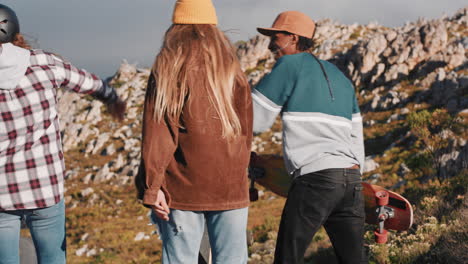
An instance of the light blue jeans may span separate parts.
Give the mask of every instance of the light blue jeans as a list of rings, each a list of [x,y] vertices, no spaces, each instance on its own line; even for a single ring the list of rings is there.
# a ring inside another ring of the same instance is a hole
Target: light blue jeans
[[[66,248],[65,225],[65,211],[64,200],[55,205],[47,208],[23,210],[6,211],[0,212],[0,264],[19,264],[19,242],[21,223],[23,219],[29,228],[33,239],[39,264],[62,264],[66,262]]]
[[[198,263],[198,255],[206,221],[211,248],[213,264],[243,264],[247,263],[247,245],[246,232],[248,212],[248,208],[241,208],[241,209],[218,211],[187,211],[171,209],[169,222],[160,219],[152,212],[151,218],[158,226],[159,233],[163,242],[162,264],[181,264]]]

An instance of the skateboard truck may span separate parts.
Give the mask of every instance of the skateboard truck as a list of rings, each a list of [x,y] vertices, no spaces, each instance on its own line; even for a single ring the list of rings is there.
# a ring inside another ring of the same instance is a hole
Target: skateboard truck
[[[258,190],[259,189],[256,189],[254,185],[256,179],[264,177],[265,171],[264,169],[255,167],[253,166],[249,166],[248,171],[248,176],[250,179],[250,184],[249,193],[250,201],[257,201],[259,197]],[[250,163],[251,165],[256,163],[255,162],[257,156],[255,152],[251,152]]]
[[[385,222],[386,220],[394,217],[395,213],[394,214],[394,209],[390,207],[387,207],[389,200],[389,195],[387,191],[379,191],[375,193],[376,199],[376,200],[378,207],[376,210],[377,218],[379,222],[378,224],[378,228],[376,229],[374,233],[375,237],[375,241],[380,244],[383,244],[387,242],[388,236],[388,231],[384,228]]]
[[[256,189],[254,185],[256,179],[264,177],[264,170],[261,168],[249,167],[249,171],[248,176],[250,179],[250,186],[249,191],[250,201],[257,201],[259,197],[258,193],[258,189]]]
[[[255,182],[255,178],[254,177],[250,177],[250,182],[249,195],[250,201],[255,202],[253,201],[257,201],[259,197],[258,191],[259,190],[254,187]]]

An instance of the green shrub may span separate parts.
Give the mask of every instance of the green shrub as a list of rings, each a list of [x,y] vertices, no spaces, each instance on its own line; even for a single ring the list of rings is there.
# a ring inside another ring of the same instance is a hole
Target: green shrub
[[[431,113],[427,110],[423,110],[418,112],[409,113],[407,120],[409,126],[411,130],[412,135],[416,137],[416,147],[422,149],[423,153],[411,161],[414,166],[421,168],[420,166],[426,164],[431,164],[436,176],[440,180],[444,180],[441,174],[442,158],[445,153],[445,149],[449,146],[451,142],[462,134],[464,128],[466,128],[461,117],[456,117],[452,116],[444,109],[437,109]]]

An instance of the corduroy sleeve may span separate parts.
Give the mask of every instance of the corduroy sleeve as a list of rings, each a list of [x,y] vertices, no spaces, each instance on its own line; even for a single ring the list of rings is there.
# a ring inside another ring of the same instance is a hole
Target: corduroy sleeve
[[[239,110],[239,117],[242,129],[242,134],[246,136],[246,145],[248,150],[251,150],[252,139],[253,135],[253,117],[252,98],[250,92],[250,86],[246,85],[248,86],[243,86],[239,85],[238,88],[240,91],[235,94],[239,94],[239,98],[236,102],[236,106]]]
[[[247,100],[248,106],[247,105],[246,110],[245,123],[246,121],[245,129],[247,137],[246,141],[247,147],[247,149],[251,150],[252,146],[253,132],[253,107],[250,94],[248,94],[247,97],[246,102]]]
[[[357,158],[360,164],[361,173],[363,172],[364,166],[365,152],[364,148],[363,127],[362,117],[360,111],[356,96],[354,94],[353,98],[353,102],[352,125],[352,130],[351,134],[352,146],[351,146],[353,151],[357,156]]]
[[[161,189],[164,193],[169,206],[170,206],[170,195],[165,188],[165,172],[173,156],[176,149],[178,138],[178,130],[173,126],[171,126],[167,120],[156,121],[153,117],[153,112],[154,106],[150,103],[149,89],[147,89],[143,118],[143,131],[142,154],[142,160],[144,164],[145,172],[145,189],[143,197],[143,203],[147,205],[153,205],[156,201],[158,191]],[[152,85],[154,85],[154,80],[151,76],[148,84],[148,88]]]
[[[285,55],[278,60],[275,65],[270,74],[266,75],[257,85],[252,91],[254,123],[253,128],[253,132],[262,132],[271,127],[282,108],[288,100],[295,84],[295,80],[297,75],[297,63],[293,57]]]

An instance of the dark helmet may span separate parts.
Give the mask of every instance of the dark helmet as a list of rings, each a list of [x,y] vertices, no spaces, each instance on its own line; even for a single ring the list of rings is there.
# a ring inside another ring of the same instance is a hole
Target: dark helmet
[[[16,34],[20,32],[19,22],[15,12],[10,8],[2,4],[0,4],[0,43],[6,43],[11,42],[15,39]]]

